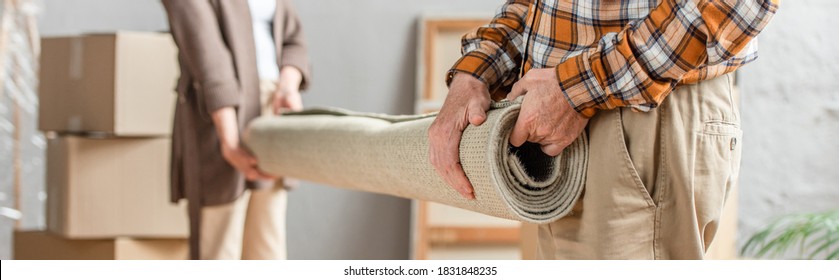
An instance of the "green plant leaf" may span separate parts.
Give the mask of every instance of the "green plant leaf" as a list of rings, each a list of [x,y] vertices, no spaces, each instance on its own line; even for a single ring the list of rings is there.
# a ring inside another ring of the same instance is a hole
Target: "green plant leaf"
[[[828,233],[810,243],[811,244],[820,244],[816,249],[812,250],[808,257],[808,259],[813,259],[815,256],[824,251],[827,251],[830,247],[832,245],[831,234],[829,231]],[[807,250],[808,249],[813,246],[808,246]]]
[[[835,249],[831,254],[826,257],[827,260],[835,260],[839,259],[839,249]]]
[[[830,259],[839,258],[839,248],[834,249],[834,245],[839,241],[839,237],[835,236],[839,229],[839,209],[818,213],[811,213],[787,215],[779,218],[769,224],[763,229],[752,235],[741,249],[741,254],[746,256],[750,253],[754,256],[760,258],[768,256],[776,258],[795,247],[799,248],[799,257],[811,259],[823,253]]]

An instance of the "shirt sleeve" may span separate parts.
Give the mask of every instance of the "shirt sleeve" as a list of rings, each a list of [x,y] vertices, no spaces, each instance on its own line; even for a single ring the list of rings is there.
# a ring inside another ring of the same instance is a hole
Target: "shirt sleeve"
[[[197,93],[203,97],[205,106],[208,114],[224,107],[237,107],[239,103],[239,89],[231,54],[223,40],[216,15],[208,1],[195,1],[163,0],[163,4],[168,15],[171,32],[181,54],[184,58],[186,66],[194,76],[195,82],[194,86]]]
[[[284,9],[285,13],[283,18],[284,22],[282,31],[283,41],[282,50],[280,60],[280,66],[292,66],[298,69],[302,75],[302,79],[300,87],[301,90],[306,90],[309,86],[311,82],[311,65],[309,59],[307,48],[301,25],[300,19],[296,10],[290,1],[282,1],[285,6]]]
[[[490,91],[501,86],[506,86],[515,81],[521,60],[522,49],[524,45],[523,36],[525,29],[525,19],[530,8],[532,0],[508,0],[502,7],[490,23],[467,34],[462,39],[462,56],[449,71],[445,82],[449,85],[455,72],[467,73],[487,84]]]
[[[664,0],[646,18],[629,23],[621,32],[607,34],[600,39],[597,45],[559,64],[555,68],[560,87],[570,104],[584,116],[591,117],[599,110],[606,110],[618,107],[631,107],[645,112],[658,106],[684,76],[692,70],[725,62],[744,50],[765,26],[778,8],[777,0]]]

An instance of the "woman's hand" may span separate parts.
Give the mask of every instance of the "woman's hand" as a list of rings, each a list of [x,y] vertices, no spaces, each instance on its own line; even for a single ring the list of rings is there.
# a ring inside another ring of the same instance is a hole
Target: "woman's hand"
[[[257,159],[246,149],[240,145],[238,126],[236,117],[236,113],[233,107],[224,107],[213,112],[212,117],[220,143],[220,147],[223,158],[233,167],[238,171],[245,175],[246,178],[251,181],[275,179],[275,177],[260,170],[257,165]]]
[[[277,91],[274,93],[272,105],[274,114],[280,114],[283,110],[299,111],[303,109],[302,100],[299,90],[302,80],[302,73],[296,67],[288,66],[284,66],[281,71],[280,77],[278,83]]]
[[[247,179],[251,181],[276,179],[272,175],[266,174],[259,170],[256,158],[247,150],[240,146],[232,146],[222,145],[222,154],[226,161],[237,170],[243,173]]]

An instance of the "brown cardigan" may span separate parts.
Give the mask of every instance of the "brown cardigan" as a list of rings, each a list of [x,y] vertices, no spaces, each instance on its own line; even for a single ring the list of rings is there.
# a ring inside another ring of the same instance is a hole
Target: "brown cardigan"
[[[201,207],[232,202],[241,195],[246,187],[253,188],[272,186],[272,182],[246,182],[243,176],[224,160],[220,151],[219,142],[210,113],[223,107],[230,106],[237,108],[240,135],[248,122],[260,114],[260,95],[251,17],[247,0],[162,0],[168,15],[171,32],[178,46],[181,75],[177,85],[178,99],[176,106],[172,141],[171,176],[171,198],[174,203],[185,197],[189,203],[191,256],[196,259],[199,254],[198,250],[200,211]],[[304,74],[301,89],[306,89],[310,80],[310,67],[299,19],[289,0],[278,0],[273,30],[279,67],[290,65],[299,69]]]

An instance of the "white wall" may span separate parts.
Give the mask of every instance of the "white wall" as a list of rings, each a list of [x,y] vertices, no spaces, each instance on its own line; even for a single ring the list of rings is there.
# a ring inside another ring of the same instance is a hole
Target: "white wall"
[[[740,200],[740,244],[744,243],[748,236],[777,216],[787,213],[839,209],[839,50],[839,38],[836,29],[839,24],[839,0],[788,0],[783,2],[775,18],[760,36],[760,57],[756,62],[743,68],[739,74],[739,84],[742,91],[742,114],[744,134]]]

